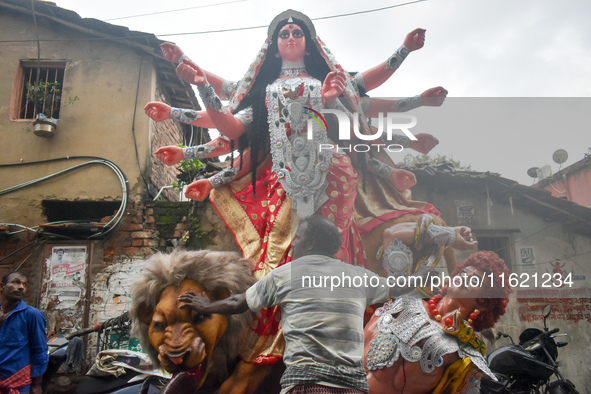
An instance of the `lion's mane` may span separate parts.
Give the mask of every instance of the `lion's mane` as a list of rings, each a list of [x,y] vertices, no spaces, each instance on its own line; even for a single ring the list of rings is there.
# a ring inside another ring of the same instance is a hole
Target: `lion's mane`
[[[164,289],[169,286],[179,286],[184,279],[192,279],[208,290],[220,288],[228,289],[232,294],[243,293],[255,282],[252,272],[252,264],[250,260],[242,258],[238,253],[201,250],[203,251],[188,251],[176,250],[170,254],[157,253],[147,260],[143,276],[135,285],[133,291],[133,300],[129,311],[132,321],[132,334],[139,338],[141,345],[148,353],[156,367],[161,367],[158,358],[158,351],[151,346],[148,333],[149,325],[141,320],[141,316],[152,315]],[[226,331],[211,356],[208,369],[210,374],[219,377],[227,373],[227,361],[236,358],[243,331],[251,324],[253,316],[250,312],[241,314],[228,316],[228,326]]]

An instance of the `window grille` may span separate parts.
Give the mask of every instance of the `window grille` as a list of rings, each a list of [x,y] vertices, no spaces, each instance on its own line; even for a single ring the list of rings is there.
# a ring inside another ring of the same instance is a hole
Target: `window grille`
[[[38,113],[44,113],[46,116],[58,119],[60,114],[60,104],[64,78],[65,64],[55,65],[56,64],[49,65],[41,63],[41,68],[37,68],[36,62],[21,62],[22,69],[23,81],[21,87],[20,110],[19,119],[35,119]],[[27,99],[27,94],[30,86],[36,84],[38,74],[39,76],[38,82],[45,85],[45,95],[36,105]],[[52,85],[54,88],[52,92]]]

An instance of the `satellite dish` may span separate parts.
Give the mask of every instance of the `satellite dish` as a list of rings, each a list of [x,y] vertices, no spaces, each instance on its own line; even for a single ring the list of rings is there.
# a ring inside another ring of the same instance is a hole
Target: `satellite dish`
[[[563,149],[559,149],[554,152],[552,157],[554,162],[558,164],[563,164],[568,158],[568,153]]]
[[[537,167],[533,167],[527,170],[527,175],[533,178],[537,178],[537,172],[539,168]]]

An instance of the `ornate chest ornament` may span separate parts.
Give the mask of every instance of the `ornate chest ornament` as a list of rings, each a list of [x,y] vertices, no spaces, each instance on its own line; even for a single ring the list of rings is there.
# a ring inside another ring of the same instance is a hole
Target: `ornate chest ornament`
[[[394,301],[388,300],[382,307],[377,309],[375,313],[379,318],[377,325],[379,331],[371,342],[367,355],[367,367],[370,371],[392,366],[401,357],[410,362],[419,362],[422,370],[427,373],[432,372],[435,368],[443,365],[443,355],[457,352],[460,358],[469,357],[479,370],[497,380],[489,369],[481,350],[469,342],[465,344],[459,336],[449,334],[437,323],[429,317],[417,292],[413,293],[401,296]],[[420,347],[419,342],[426,339],[425,343]]]
[[[310,108],[316,111],[322,110],[321,82],[308,76],[291,79],[279,79],[267,87],[267,94],[268,118],[271,144],[272,166],[288,196],[292,199],[292,208],[296,210],[299,218],[308,218],[329,199],[325,192],[327,186],[326,177],[333,152],[326,150],[320,151],[320,145],[330,143],[325,130],[316,122],[308,122]]]

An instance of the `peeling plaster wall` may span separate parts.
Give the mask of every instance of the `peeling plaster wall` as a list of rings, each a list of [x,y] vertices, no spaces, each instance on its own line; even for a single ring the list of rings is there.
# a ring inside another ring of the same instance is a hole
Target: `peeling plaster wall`
[[[133,285],[142,274],[143,270],[143,260],[136,260],[132,258],[124,257],[119,261],[103,270],[95,275],[93,283],[93,291],[95,295],[91,309],[91,320],[96,321],[104,321],[118,316],[128,310],[131,302]]]
[[[6,43],[0,62],[1,77],[0,82],[0,144],[4,149],[2,164],[17,164],[66,157],[70,159],[33,165],[17,165],[0,169],[0,190],[61,171],[91,159],[71,159],[75,156],[96,156],[110,160],[122,169],[129,182],[129,202],[121,223],[106,239],[89,241],[89,263],[85,268],[89,275],[89,290],[79,302],[68,327],[80,328],[93,325],[118,315],[129,307],[131,284],[141,272],[141,262],[157,251],[170,251],[172,246],[225,248],[237,250],[233,239],[217,215],[211,214],[202,223],[203,238],[185,246],[184,238],[190,226],[187,213],[176,216],[172,233],[160,233],[154,213],[154,204],[145,201],[145,185],[140,172],[144,173],[153,193],[176,180],[177,168],[162,165],[153,155],[157,147],[182,143],[183,125],[170,121],[155,124],[144,114],[143,107],[149,101],[169,101],[162,91],[153,59],[130,47],[112,40],[84,40],[85,34],[76,32],[76,38],[83,40],[75,45],[71,45],[72,31],[61,26],[51,27],[40,23],[38,34],[46,40],[41,43],[41,60],[66,62],[60,117],[56,134],[51,138],[37,137],[32,130],[32,121],[11,119],[13,90],[20,60],[37,59],[37,44],[33,42]],[[7,194],[0,198],[0,221],[28,226],[36,226],[47,221],[42,208],[42,200],[121,201],[123,187],[114,172],[106,166],[93,164]],[[40,306],[39,300],[48,283],[43,278],[43,265],[47,257],[46,247],[68,242],[58,239],[38,238],[34,232],[11,235],[0,239],[0,269],[7,271],[19,268],[29,275],[30,287],[26,301],[32,306]],[[0,30],[4,36],[26,40],[35,38],[31,17],[0,13]],[[90,334],[87,361],[92,364],[96,343],[96,334]],[[162,195],[169,200],[179,200],[179,191],[165,190]],[[47,313],[48,321],[59,329],[60,317]],[[195,217],[201,218],[200,209],[213,209],[204,203],[196,210]]]
[[[142,274],[144,263],[144,259],[135,259],[132,257],[122,257],[117,262],[103,269],[94,276],[92,287],[92,298],[90,307],[89,320],[94,324],[114,318],[129,310],[132,297],[132,290],[134,284]],[[96,349],[97,336],[93,335],[90,344],[90,349]],[[87,352],[88,361],[91,362],[96,354],[93,350],[92,352]]]
[[[157,251],[170,252],[174,249],[173,243],[189,249],[239,250],[232,235],[210,203],[178,202],[156,202],[145,205],[141,205],[130,211],[118,232],[109,238],[103,245],[104,250],[99,251],[104,257],[99,254],[92,264],[93,278],[91,291],[89,320],[92,325],[120,315],[128,309],[131,301],[133,284],[141,276],[145,260]],[[189,215],[192,210],[199,224],[198,229],[203,232],[203,236],[197,240],[201,245],[187,245],[185,240],[189,226]],[[96,335],[91,335],[91,342],[89,363],[92,359],[96,345]]]

